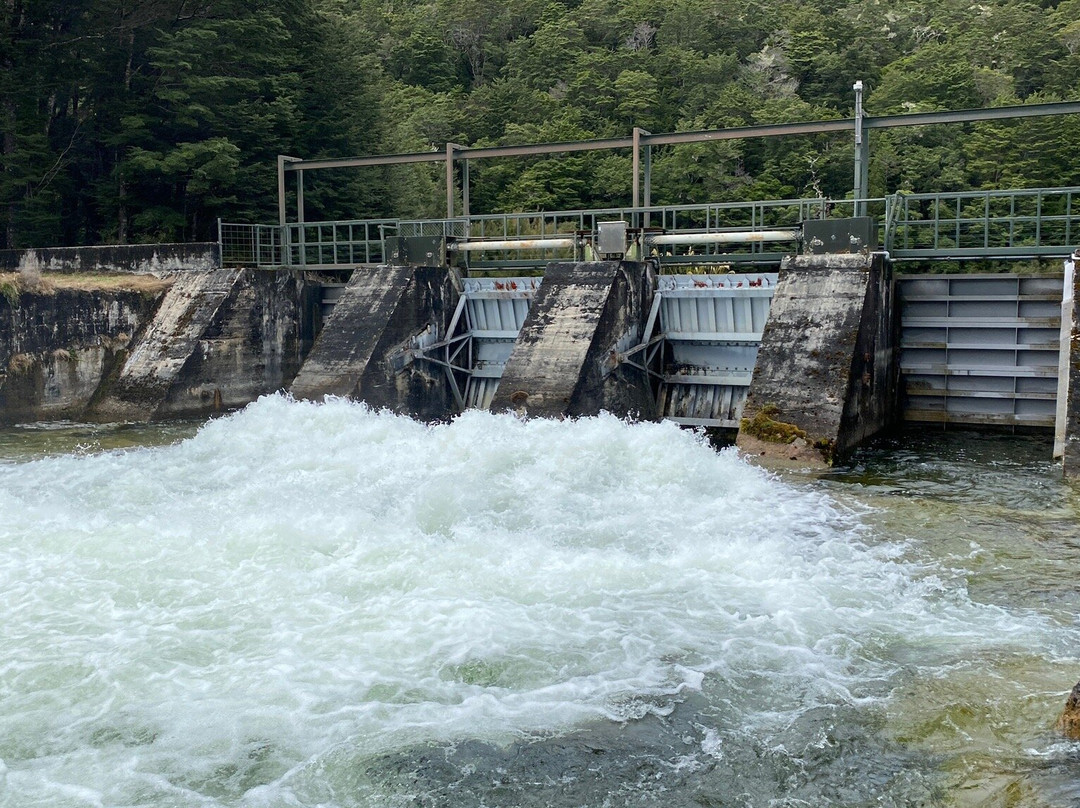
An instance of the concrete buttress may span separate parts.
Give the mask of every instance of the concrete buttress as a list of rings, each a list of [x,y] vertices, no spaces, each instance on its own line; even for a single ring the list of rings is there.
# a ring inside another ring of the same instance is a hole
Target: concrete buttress
[[[117,377],[91,406],[90,415],[106,420],[139,419],[145,420],[156,417],[185,367],[199,348],[200,340],[213,323],[228,298],[234,293],[243,269],[217,269],[212,271],[179,273],[175,281],[163,298],[153,318],[137,337]]]
[[[606,261],[597,262],[549,264],[507,364],[491,405],[493,412],[510,410],[537,417],[587,416],[604,410],[620,416],[647,419],[656,418],[656,407],[646,373],[635,366],[620,361],[620,354],[639,343],[652,302],[656,274],[651,264],[628,262]]]
[[[828,465],[850,453],[857,445],[892,424],[896,417],[898,366],[895,358],[898,326],[891,269],[882,254],[860,255],[812,255],[789,257],[783,262],[742,416],[738,445],[750,454]]]
[[[422,419],[435,420],[449,417],[454,411],[452,395],[442,368],[416,358],[416,349],[445,335],[460,294],[460,280],[452,269],[438,267],[381,266],[356,269],[335,306],[289,391],[297,399],[320,400],[328,395],[355,398],[375,408],[386,408]]]

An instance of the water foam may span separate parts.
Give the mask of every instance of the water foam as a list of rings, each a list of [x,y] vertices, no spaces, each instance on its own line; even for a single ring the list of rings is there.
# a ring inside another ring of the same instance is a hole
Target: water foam
[[[909,647],[921,655],[1029,641],[1039,626],[970,600],[896,557],[896,547],[866,543],[858,518],[819,491],[793,488],[669,424],[628,425],[608,416],[557,423],[470,412],[449,424],[430,426],[342,401],[316,405],[270,397],[174,446],[48,458],[0,467],[0,590],[5,592],[0,639],[7,652],[0,675],[6,717],[0,730],[0,776],[21,804],[260,804],[282,798],[292,779],[321,769],[339,753],[374,754],[433,739],[476,737],[503,742],[532,733],[555,733],[593,719],[630,720],[667,709],[687,688],[719,690],[743,723],[765,725],[825,702],[861,703],[881,697]]]

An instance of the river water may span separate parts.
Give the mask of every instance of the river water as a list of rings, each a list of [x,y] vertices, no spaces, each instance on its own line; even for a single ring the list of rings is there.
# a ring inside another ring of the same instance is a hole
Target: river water
[[[669,424],[628,425],[610,417],[553,423],[471,412],[449,424],[429,426],[341,401],[316,406],[269,396],[237,414],[202,424],[131,426],[42,425],[0,431],[0,806],[28,806],[850,806],[1070,806],[1080,803],[1080,745],[1059,739],[1052,726],[1080,669],[1080,491],[1063,483],[1043,439],[923,431],[878,444],[828,475],[766,472]]]

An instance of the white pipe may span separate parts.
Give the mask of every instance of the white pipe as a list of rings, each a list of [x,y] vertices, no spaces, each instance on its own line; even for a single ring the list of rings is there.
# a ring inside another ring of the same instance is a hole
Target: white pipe
[[[715,243],[722,244],[745,243],[780,242],[795,241],[800,238],[800,230],[765,230],[761,231],[745,231],[702,233],[668,234],[647,237],[648,243],[657,245],[676,244],[704,244]]]
[[[447,249],[451,251],[466,251],[548,249],[572,247],[576,244],[574,238],[538,238],[534,239],[522,239],[494,241],[453,242],[447,245]]]

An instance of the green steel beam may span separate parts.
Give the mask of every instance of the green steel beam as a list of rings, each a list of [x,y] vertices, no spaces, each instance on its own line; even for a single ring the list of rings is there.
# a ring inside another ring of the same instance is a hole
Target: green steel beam
[[[333,168],[376,166],[429,162],[443,162],[447,159],[445,151],[441,152],[430,152],[408,153],[366,157],[333,158],[306,160],[298,160],[284,165],[284,171],[311,170]]]
[[[864,126],[868,128],[889,128],[907,126],[962,123],[992,120],[1000,120],[1023,117],[1052,116],[1067,114],[1080,114],[1080,101],[1069,101],[1027,105],[1017,105],[993,108],[985,108],[871,117],[864,118]]]
[[[671,145],[762,137],[771,137],[846,131],[853,131],[855,123],[854,119],[838,119],[834,120],[802,122],[740,127],[649,135],[642,135],[640,141],[642,145]]]
[[[1067,258],[1071,253],[1072,247],[1068,245],[1052,245],[1046,246],[954,248],[896,249],[889,252],[890,260],[898,261],[921,260],[972,260],[1017,259],[1051,257]]]
[[[635,140],[639,146],[673,145],[761,137],[774,137],[847,131],[855,131],[856,118],[834,119],[670,133],[648,134],[641,130],[638,138],[629,137],[492,147],[456,147],[453,153],[467,159],[526,156],[635,147]],[[1080,100],[1039,104],[880,116],[862,118],[862,127],[875,129],[922,125],[947,124],[1028,117],[1080,114]],[[378,156],[303,160],[290,157],[283,167],[284,172],[330,168],[357,167],[447,161],[447,154],[444,150]]]
[[[580,141],[574,141],[514,146],[467,148],[461,150],[461,156],[470,159],[478,159],[496,157],[534,156],[540,155],[624,148],[632,148],[635,140],[631,137],[623,137]]]

